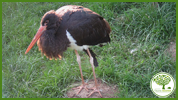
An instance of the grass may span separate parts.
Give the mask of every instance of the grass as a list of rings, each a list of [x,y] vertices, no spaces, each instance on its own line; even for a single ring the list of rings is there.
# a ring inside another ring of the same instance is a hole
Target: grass
[[[103,16],[109,23],[112,29],[111,36],[111,43],[101,48],[96,46],[92,47],[92,48],[98,56],[99,67],[95,69],[97,76],[109,85],[113,84],[117,85],[120,92],[117,94],[119,98],[158,98],[152,92],[150,88],[150,79],[157,73],[162,71],[170,73],[176,80],[176,64],[170,56],[164,53],[170,42],[176,39],[176,3],[171,2],[167,3],[159,3],[157,8],[151,5],[152,3],[135,2],[131,3],[121,2],[116,3],[116,2],[73,2],[55,2],[45,3],[37,2],[33,3],[23,2],[3,2],[2,5],[2,74],[2,97],[5,98],[66,98],[66,92],[71,84],[78,81],[81,81],[79,70],[74,51],[69,49],[65,52],[62,60],[49,60],[39,52],[37,46],[35,45],[28,54],[24,55],[25,51],[39,27],[42,16],[46,12],[53,9],[55,10],[64,5],[70,4],[81,5],[87,7]],[[90,66],[89,59],[85,53],[80,52],[82,63],[82,67],[85,80],[93,79],[92,70]],[[176,98],[176,90],[170,97],[168,98]],[[131,53],[132,49],[136,52]]]

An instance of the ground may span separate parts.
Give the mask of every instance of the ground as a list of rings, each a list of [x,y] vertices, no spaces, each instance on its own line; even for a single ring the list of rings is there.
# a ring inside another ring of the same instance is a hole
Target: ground
[[[105,98],[117,98],[117,94],[119,93],[118,88],[117,89],[116,85],[107,85],[106,83],[102,82],[102,81],[101,79],[97,79],[98,81],[99,87],[101,91],[101,93],[104,99]],[[77,96],[76,94],[78,91],[78,89],[74,89],[72,88],[68,91],[67,92],[67,97],[70,98],[87,98],[88,95],[90,95],[88,94],[92,92],[92,90],[86,91],[84,88]],[[94,79],[93,79],[88,82],[88,86],[86,87],[91,88],[95,86],[94,83]],[[97,93],[95,93],[93,94],[88,98],[101,98],[99,94]],[[76,86],[81,85],[81,82],[77,82],[73,84],[72,83],[71,87],[74,86],[78,87]]]
[[[176,40],[172,41],[174,42],[170,42],[170,44],[167,50],[171,55],[173,58],[175,62],[176,60]]]

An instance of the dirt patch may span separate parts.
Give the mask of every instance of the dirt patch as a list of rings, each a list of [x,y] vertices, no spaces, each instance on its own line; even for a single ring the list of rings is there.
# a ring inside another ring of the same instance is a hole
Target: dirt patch
[[[173,56],[174,61],[176,61],[176,40],[172,41],[174,42],[170,42],[170,44],[167,50],[166,51],[171,54],[172,58]]]
[[[118,88],[117,89],[116,85],[112,85],[110,86],[105,83],[101,82],[103,81],[99,79],[97,79],[99,87],[101,93],[103,98],[117,98],[117,94],[119,93]],[[77,96],[76,93],[80,90],[76,89],[72,89],[72,87],[69,91],[67,91],[67,97],[70,98],[87,98],[87,97],[92,91],[93,90],[86,91],[84,88]],[[94,87],[95,86],[94,81],[95,80],[89,80],[91,81],[87,82],[88,83],[87,87],[90,88]],[[99,94],[100,93],[94,93],[88,98],[101,98]],[[80,85],[81,85],[81,82],[78,82],[71,85],[72,86],[76,86],[74,87],[73,88],[74,88]]]

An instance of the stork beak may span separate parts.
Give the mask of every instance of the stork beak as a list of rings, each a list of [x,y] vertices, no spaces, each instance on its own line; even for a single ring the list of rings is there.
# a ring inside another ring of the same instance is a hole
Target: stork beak
[[[46,26],[40,26],[40,27],[37,32],[30,44],[27,49],[25,53],[26,54],[27,54],[37,41],[41,36],[44,30],[46,30]]]

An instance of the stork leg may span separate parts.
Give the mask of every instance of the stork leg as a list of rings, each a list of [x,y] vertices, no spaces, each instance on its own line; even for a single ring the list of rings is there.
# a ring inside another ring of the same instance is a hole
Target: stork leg
[[[89,54],[91,66],[92,66],[93,76],[94,76],[95,86],[94,88],[90,88],[94,90],[87,96],[90,97],[93,93],[98,92],[101,97],[102,97],[102,96],[98,87],[97,81],[96,78],[94,66],[93,57],[92,57],[90,52],[88,48],[87,50],[88,54]]]
[[[77,62],[78,62],[81,75],[82,81],[82,85],[72,89],[78,89],[80,90],[76,93],[79,94],[82,89],[84,89],[88,91],[87,86],[86,88],[87,83],[84,82],[82,71],[81,66],[81,60],[79,55],[77,51],[76,49],[75,51],[77,58]]]

